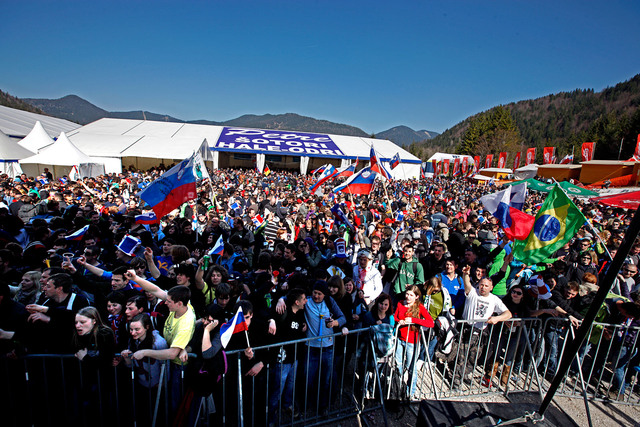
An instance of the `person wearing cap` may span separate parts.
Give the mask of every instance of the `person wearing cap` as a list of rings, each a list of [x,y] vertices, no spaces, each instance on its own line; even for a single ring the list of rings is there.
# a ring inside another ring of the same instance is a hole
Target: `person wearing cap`
[[[363,290],[366,304],[369,305],[379,296],[383,289],[382,278],[380,272],[372,266],[373,254],[367,250],[362,250],[358,252],[357,264],[353,267],[353,276],[357,289]]]
[[[342,271],[344,277],[350,276],[353,272],[353,268],[351,264],[347,261],[346,243],[343,238],[339,238],[334,241],[335,253],[329,264],[330,267],[336,267]]]

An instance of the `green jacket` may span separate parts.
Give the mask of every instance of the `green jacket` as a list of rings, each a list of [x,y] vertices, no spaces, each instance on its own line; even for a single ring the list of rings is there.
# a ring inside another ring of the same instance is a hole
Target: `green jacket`
[[[405,262],[400,258],[396,257],[388,260],[385,264],[387,268],[393,269],[398,271],[391,288],[394,294],[399,294],[403,293],[408,285],[421,285],[425,282],[424,275],[424,271],[422,265],[415,258],[410,262]]]

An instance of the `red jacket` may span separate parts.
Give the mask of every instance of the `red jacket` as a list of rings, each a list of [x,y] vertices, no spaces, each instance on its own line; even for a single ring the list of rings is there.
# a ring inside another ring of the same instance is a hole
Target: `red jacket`
[[[420,318],[411,318],[412,323],[425,327],[430,328],[434,326],[434,322],[426,308],[420,303]],[[404,326],[400,326],[400,339],[409,343],[414,343],[419,336],[417,331],[412,331],[412,328]],[[396,323],[406,318],[408,309],[401,300],[397,306],[394,316]]]

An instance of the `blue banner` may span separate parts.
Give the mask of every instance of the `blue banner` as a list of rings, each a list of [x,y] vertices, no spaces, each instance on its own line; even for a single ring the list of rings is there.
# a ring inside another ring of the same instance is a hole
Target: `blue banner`
[[[328,135],[274,130],[265,130],[224,127],[219,139],[210,147],[214,150],[258,153],[262,152],[266,154],[270,153],[289,154],[305,156],[345,156]]]

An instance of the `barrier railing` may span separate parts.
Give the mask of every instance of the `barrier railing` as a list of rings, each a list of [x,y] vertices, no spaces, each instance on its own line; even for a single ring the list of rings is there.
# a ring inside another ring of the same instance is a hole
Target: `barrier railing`
[[[544,394],[573,333],[573,327],[567,319],[549,318],[543,322],[539,319],[514,319],[482,328],[475,321],[460,321],[448,337],[437,337],[433,329],[415,328],[413,340],[399,339],[400,328],[393,329],[384,325],[352,331],[347,335],[335,334],[254,348],[254,353],[266,363],[256,376],[247,375],[250,365],[242,349],[226,352],[228,371],[209,396],[193,393],[188,380],[190,363],[186,368],[169,362],[148,361],[159,364],[159,378],[142,381],[140,371],[121,362],[118,366],[90,369],[72,355],[29,355],[19,359],[0,358],[0,399],[8,425],[35,425],[88,424],[113,426],[169,425],[177,414],[188,425],[319,425],[381,409],[386,424],[385,401],[414,401],[424,399],[444,399],[496,393],[529,392]],[[638,382],[640,355],[637,350],[640,327],[594,323],[587,340],[574,358],[571,369],[557,395],[589,399],[607,399],[621,404],[640,405]],[[286,358],[285,351],[293,351],[293,358]],[[184,404],[189,398],[192,402],[188,411]]]
[[[407,344],[398,338],[400,329],[396,328],[394,335],[393,357],[387,360],[381,371],[390,371],[401,378],[403,386],[397,394],[397,386],[392,379],[383,384],[386,397],[402,400],[443,399],[498,393],[506,395],[512,392],[536,392],[542,396],[546,391],[569,341],[573,335],[573,327],[567,319],[549,318],[544,321],[533,319],[515,319],[490,325],[476,321],[458,321],[453,345],[446,351],[440,348],[442,344],[432,329],[420,328],[412,351],[406,351]],[[639,327],[598,323],[593,323],[588,341],[574,358],[571,370],[557,395],[590,399],[605,399],[624,404],[640,405],[640,395],[637,391],[640,355],[637,349]]]
[[[247,376],[249,363],[242,349],[226,352],[228,370],[220,382],[214,385],[211,395],[193,389],[189,381],[196,373],[197,360],[192,360],[184,367],[168,361],[142,360],[160,364],[160,375],[157,386],[151,386],[154,381],[141,381],[139,366],[128,367],[122,362],[116,366],[89,370],[73,355],[30,355],[20,360],[0,359],[0,382],[8,409],[5,413],[12,422],[8,425],[103,425],[107,426],[168,425],[178,416],[182,425],[316,425],[365,414],[382,408],[386,426],[386,420],[377,364],[372,362],[374,351],[369,328],[350,331],[348,335],[334,334],[253,348],[255,356],[264,361],[264,366],[256,376]],[[295,363],[283,363],[285,348],[293,353]],[[371,382],[377,384],[378,389],[369,394]]]

